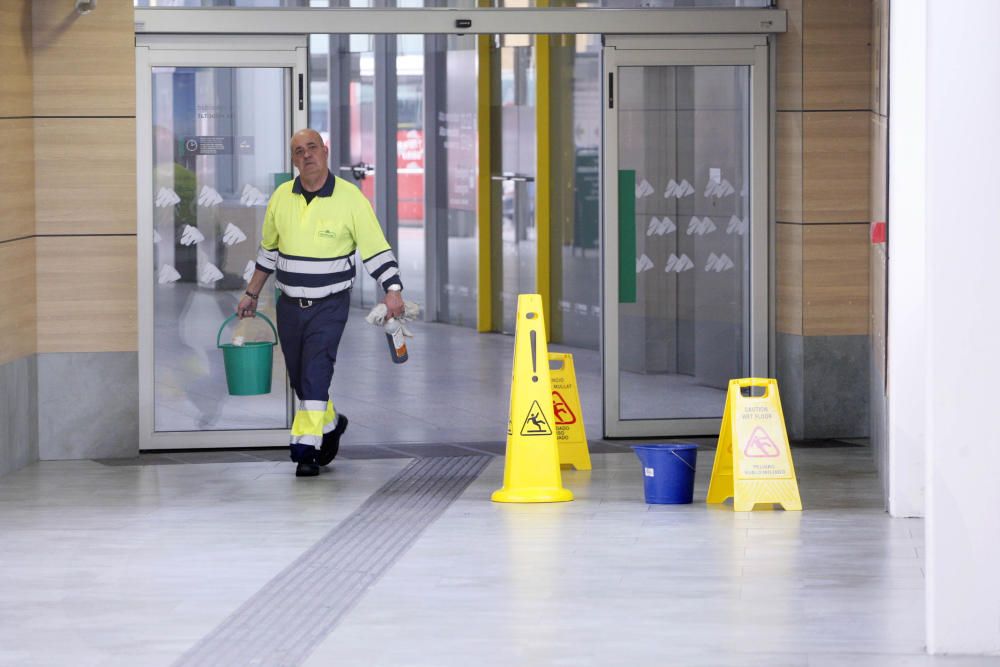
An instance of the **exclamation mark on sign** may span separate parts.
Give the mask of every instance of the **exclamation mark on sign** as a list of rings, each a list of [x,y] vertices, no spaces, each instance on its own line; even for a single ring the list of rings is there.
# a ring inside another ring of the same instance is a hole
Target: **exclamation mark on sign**
[[[538,382],[537,369],[536,335],[536,331],[530,331],[530,337],[533,375],[531,380],[534,382]]]

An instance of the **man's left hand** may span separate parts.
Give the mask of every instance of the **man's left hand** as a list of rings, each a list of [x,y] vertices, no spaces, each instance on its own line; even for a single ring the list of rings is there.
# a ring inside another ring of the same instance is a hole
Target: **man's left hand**
[[[383,301],[387,308],[387,318],[400,318],[404,312],[404,303],[401,291],[388,291]]]

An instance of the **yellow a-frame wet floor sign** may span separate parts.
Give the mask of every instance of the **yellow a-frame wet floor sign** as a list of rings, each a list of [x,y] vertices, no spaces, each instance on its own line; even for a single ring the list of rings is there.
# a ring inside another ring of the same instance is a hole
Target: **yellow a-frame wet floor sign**
[[[561,466],[574,468],[578,470],[591,470],[592,468],[579,394],[576,384],[576,377],[572,354],[566,353],[549,353],[553,408],[558,446]]]
[[[503,487],[493,493],[492,500],[496,502],[526,503],[571,501],[574,495],[562,486],[559,451],[555,431],[556,420],[553,407],[552,388],[541,297],[537,294],[519,295],[515,331],[515,348],[508,418],[507,443]]]
[[[776,379],[749,378],[730,380],[723,419],[707,497],[707,503],[721,503],[732,496],[735,511],[751,511],[756,503],[778,503],[786,510],[801,510],[802,506],[787,436]],[[752,396],[753,388],[761,388],[765,391],[759,396]],[[751,396],[743,396],[743,388],[751,389]]]

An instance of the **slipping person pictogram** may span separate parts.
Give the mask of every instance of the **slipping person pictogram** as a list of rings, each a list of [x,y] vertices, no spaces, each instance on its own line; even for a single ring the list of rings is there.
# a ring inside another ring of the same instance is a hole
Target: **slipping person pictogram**
[[[552,435],[552,430],[542,411],[537,401],[533,402],[521,430],[521,435],[527,436],[546,435]]]
[[[570,425],[576,423],[576,417],[566,401],[559,392],[553,390],[553,407],[555,419],[557,425]]]
[[[753,458],[773,458],[780,456],[780,450],[777,445],[771,437],[763,428],[758,426],[754,430],[751,435],[744,450],[744,455]]]
[[[277,187],[268,203],[255,269],[236,311],[241,318],[255,316],[260,291],[271,273],[276,273],[276,285],[282,292],[277,304],[278,334],[290,381],[298,401],[290,437],[290,457],[297,463],[296,476],[315,476],[336,457],[341,437],[349,424],[346,416],[336,412],[329,393],[339,343],[348,318],[351,288],[356,275],[355,252],[359,251],[366,270],[383,288],[388,317],[401,317],[404,309],[398,263],[368,200],[356,186],[331,174],[328,168],[329,151],[317,131],[303,128],[291,137],[292,160],[300,176]]]

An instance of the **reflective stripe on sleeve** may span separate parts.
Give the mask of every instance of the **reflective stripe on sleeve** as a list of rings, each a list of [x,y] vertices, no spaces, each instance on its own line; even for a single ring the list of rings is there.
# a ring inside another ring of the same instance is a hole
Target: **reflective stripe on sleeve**
[[[279,254],[277,249],[269,250],[259,247],[256,263],[259,268],[264,271],[269,273],[275,270]]]
[[[379,253],[363,261],[367,272],[373,275],[384,265],[396,261],[395,257],[391,249],[388,249]]]

